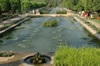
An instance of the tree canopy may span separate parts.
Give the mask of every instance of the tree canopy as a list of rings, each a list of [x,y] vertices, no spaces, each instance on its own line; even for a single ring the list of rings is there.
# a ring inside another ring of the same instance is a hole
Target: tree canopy
[[[0,0],[0,14],[4,12],[17,13],[19,13],[25,11],[31,10],[31,9],[43,7],[47,5],[47,3],[43,1],[40,2],[32,0]]]
[[[73,10],[78,11],[83,11],[81,10],[87,11],[91,11],[96,12],[100,11],[100,0],[63,0],[62,4],[65,5],[63,6]]]

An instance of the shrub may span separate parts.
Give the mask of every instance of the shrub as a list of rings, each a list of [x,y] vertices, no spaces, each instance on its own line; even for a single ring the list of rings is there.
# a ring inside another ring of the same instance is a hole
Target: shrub
[[[13,55],[15,55],[11,52],[0,52],[0,57],[9,57]]]
[[[54,65],[57,66],[100,66],[100,49],[94,48],[69,48],[66,46],[60,46],[58,50],[56,52],[54,56]]]
[[[53,20],[45,22],[43,24],[44,27],[53,27],[57,26],[57,21],[56,20]]]
[[[64,10],[60,10],[55,12],[57,13],[55,14],[66,14],[68,12]]]
[[[49,14],[49,11],[40,11],[40,14]]]
[[[40,14],[49,14],[51,10],[51,8],[44,8],[40,9]]]

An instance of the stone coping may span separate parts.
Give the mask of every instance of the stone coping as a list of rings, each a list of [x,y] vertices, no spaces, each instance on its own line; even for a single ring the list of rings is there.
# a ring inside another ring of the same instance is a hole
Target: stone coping
[[[35,52],[14,52],[15,55],[14,55],[10,57],[0,57],[0,65],[9,66],[7,65],[12,66],[33,66],[35,65],[28,64],[24,62],[24,59],[28,57],[29,56],[31,56],[35,54]],[[53,66],[53,55],[48,53],[42,53],[42,55],[46,55],[50,57],[51,59],[51,61],[47,63],[40,65],[43,66]]]
[[[90,33],[100,40],[100,34],[98,34],[96,30],[93,29],[82,21],[76,17],[73,18],[82,24],[81,25],[87,29]]]
[[[36,66],[34,64],[32,65],[33,64],[28,64],[24,62],[25,57],[26,58],[29,56],[31,56],[35,54],[36,53],[33,53],[29,54],[22,58],[24,59],[22,60],[21,63],[23,63],[18,66]],[[49,56],[51,59],[52,60],[48,63],[41,64],[41,66],[53,66],[53,56],[46,55]],[[41,54],[44,55],[46,54]]]
[[[4,63],[10,60],[11,59],[12,59],[16,56],[14,55],[13,55],[9,57],[0,57],[0,64]]]

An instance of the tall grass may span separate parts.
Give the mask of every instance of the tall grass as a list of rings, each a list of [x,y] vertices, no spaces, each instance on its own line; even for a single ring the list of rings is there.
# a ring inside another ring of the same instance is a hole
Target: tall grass
[[[94,48],[69,48],[66,46],[60,46],[56,52],[54,56],[54,66],[100,66],[100,49]]]

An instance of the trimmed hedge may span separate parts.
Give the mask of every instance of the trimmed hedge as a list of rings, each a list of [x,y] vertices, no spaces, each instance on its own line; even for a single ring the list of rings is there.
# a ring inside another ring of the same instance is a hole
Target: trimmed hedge
[[[67,14],[67,11],[63,10],[58,10],[60,11],[56,11],[56,14]]]

